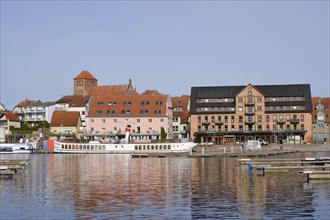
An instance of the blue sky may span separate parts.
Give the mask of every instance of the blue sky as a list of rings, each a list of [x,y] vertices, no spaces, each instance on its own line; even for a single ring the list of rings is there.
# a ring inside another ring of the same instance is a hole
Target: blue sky
[[[329,1],[95,1],[1,1],[1,75],[0,102],[10,110],[21,101],[27,98],[32,100],[55,101],[65,95],[73,95],[73,78],[83,70],[88,70],[97,78],[99,85],[127,84],[130,77],[138,92],[150,89],[156,89],[162,93],[174,96],[189,95],[192,86],[208,86],[253,85],[289,84],[306,83],[311,84],[312,96],[329,97]]]

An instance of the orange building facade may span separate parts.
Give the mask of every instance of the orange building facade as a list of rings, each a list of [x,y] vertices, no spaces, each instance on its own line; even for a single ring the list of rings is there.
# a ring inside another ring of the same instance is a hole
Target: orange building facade
[[[200,143],[211,142],[218,145],[228,145],[241,144],[249,140],[265,140],[271,143],[290,144],[300,144],[309,142],[312,138],[312,121],[311,114],[312,110],[310,86],[306,84],[282,85],[270,85],[254,86],[250,84],[246,86],[203,87],[192,87],[191,91],[190,110],[190,129],[191,137]]]

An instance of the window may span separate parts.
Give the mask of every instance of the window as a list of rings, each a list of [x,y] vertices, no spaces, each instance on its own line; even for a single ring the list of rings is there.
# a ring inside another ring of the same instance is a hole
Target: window
[[[137,119],[137,123],[140,123],[140,119]]]
[[[92,122],[90,123],[94,123],[94,119],[89,120]]]
[[[131,106],[132,104],[131,100],[130,102],[129,100],[127,103],[128,106]]]
[[[243,111],[243,107],[241,106],[239,106],[238,109],[238,111],[241,111],[239,112]]]
[[[178,132],[178,126],[173,126],[173,132]]]
[[[147,105],[150,105],[150,102],[148,101],[147,100],[145,104]]]
[[[148,122],[151,123],[152,123],[152,119],[148,119]]]
[[[238,100],[238,102],[243,102],[243,98],[241,97],[239,97]]]
[[[102,123],[105,123],[107,121],[104,119],[102,119]]]
[[[252,96],[253,94],[252,90],[248,90],[247,94],[248,96]]]
[[[257,97],[257,102],[262,102],[262,97]]]
[[[160,122],[164,122],[164,121],[163,117],[161,120],[160,118]]]
[[[127,105],[127,102],[123,102],[122,105],[125,106]]]
[[[173,120],[173,122],[178,122],[178,117],[174,117]]]
[[[85,115],[85,111],[80,112],[83,114],[81,115]]]
[[[98,102],[98,106],[103,106],[103,102]]]
[[[260,111],[262,110],[262,106],[257,106],[257,110]]]
[[[145,102],[143,101],[141,101],[140,105],[144,106],[145,104]]]
[[[117,119],[112,120],[115,122],[113,123],[117,123]]]
[[[102,110],[98,110],[97,109],[96,114],[102,114]]]

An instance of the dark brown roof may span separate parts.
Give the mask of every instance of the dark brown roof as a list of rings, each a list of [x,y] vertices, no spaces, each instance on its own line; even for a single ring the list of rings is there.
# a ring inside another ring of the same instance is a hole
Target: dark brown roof
[[[90,98],[90,96],[78,95],[67,95],[69,96],[65,96],[55,102],[58,103],[68,103],[70,107],[85,107],[88,102]]]
[[[157,117],[161,117],[166,116],[167,99],[168,95],[139,95],[119,96],[114,95],[110,96],[93,96],[90,102],[90,108],[87,116],[98,117],[100,116],[105,117],[148,117],[152,116]]]
[[[80,117],[80,113],[76,111],[55,111],[52,116],[52,119],[50,125],[52,127],[61,127],[59,126],[68,127],[76,127],[78,124]]]
[[[74,78],[74,80],[79,79],[86,79],[97,80],[90,72],[83,70],[79,75]]]

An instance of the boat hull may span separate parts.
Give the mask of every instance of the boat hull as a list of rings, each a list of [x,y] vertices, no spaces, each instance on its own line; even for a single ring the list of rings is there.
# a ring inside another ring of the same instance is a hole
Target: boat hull
[[[84,154],[152,154],[150,153],[158,154],[189,153],[197,144],[190,142],[168,143],[134,143],[130,144],[122,143],[75,143],[63,142],[55,141],[54,148],[54,153],[61,153]]]
[[[1,143],[0,146],[0,154],[28,154],[33,153],[33,149],[30,148],[27,144],[15,143]]]

